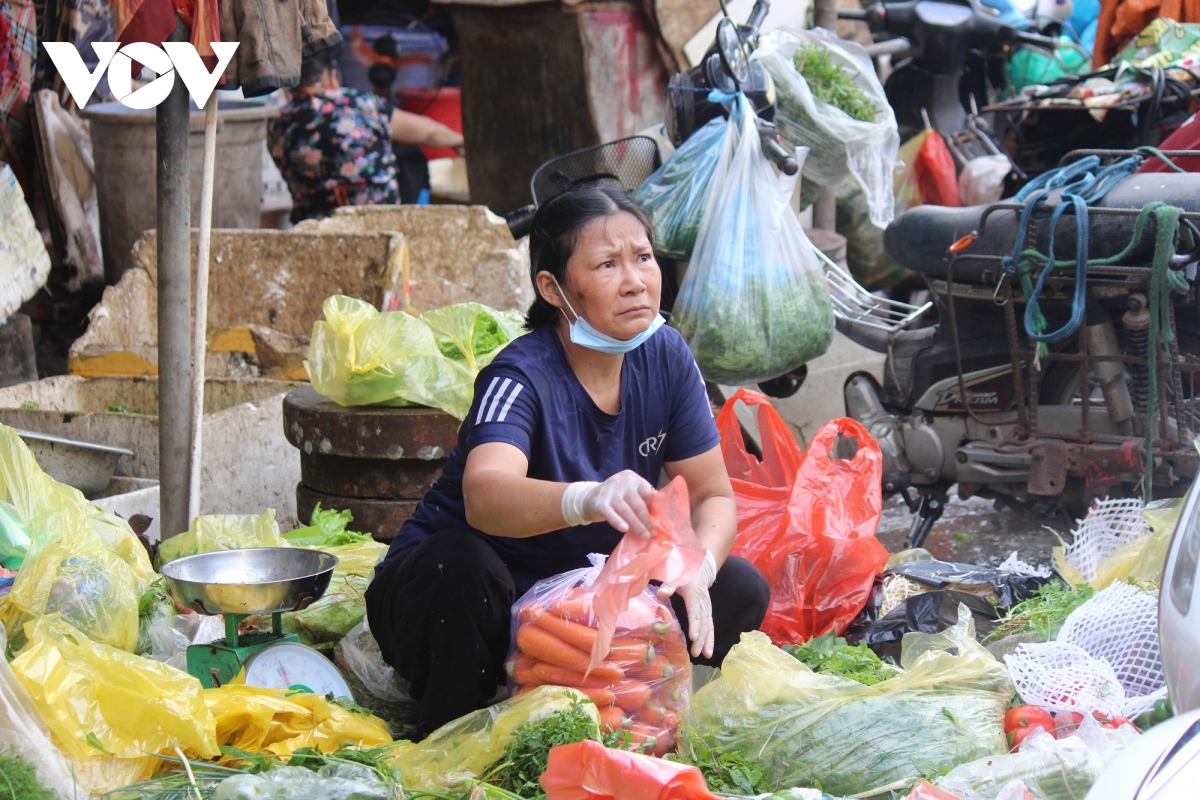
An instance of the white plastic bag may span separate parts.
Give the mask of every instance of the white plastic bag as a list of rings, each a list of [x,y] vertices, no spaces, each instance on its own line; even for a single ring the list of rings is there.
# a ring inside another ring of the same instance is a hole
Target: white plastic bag
[[[186,672],[186,651],[189,646],[207,644],[225,636],[224,622],[222,617],[197,614],[181,614],[156,622],[150,626],[148,633],[151,643],[151,650],[147,657],[164,663]]]
[[[855,43],[839,39],[820,28],[807,31],[779,30],[763,34],[753,57],[763,64],[774,81],[777,93],[776,124],[782,136],[794,145],[808,147],[810,152],[803,168],[803,179],[825,186],[835,186],[852,174],[862,186],[867,196],[872,223],[884,228],[894,217],[893,173],[896,168],[900,141],[894,114],[866,51]],[[815,98],[793,62],[796,51],[813,44],[825,49],[833,63],[845,69],[874,105],[876,113],[874,122],[859,121],[837,108]]]
[[[12,750],[21,758],[35,767],[38,779],[44,787],[56,793],[64,800],[86,797],[86,792],[76,787],[63,753],[50,741],[50,733],[28,692],[13,672],[3,654],[8,644],[4,627],[0,624],[0,752]]]
[[[367,767],[347,764],[326,765],[316,772],[300,767],[278,767],[265,773],[235,775],[219,783],[213,800],[390,800],[394,794],[392,788],[387,786]]]
[[[1021,780],[1035,797],[1045,800],[1078,800],[1084,797],[1106,767],[1118,753],[1139,735],[1131,726],[1123,726],[1114,730],[1103,729],[1091,716],[1086,716],[1076,733],[1063,739],[1056,739],[1047,732],[1036,732],[1023,742],[1019,752],[985,758],[957,766],[935,782],[937,786],[958,795],[964,800],[1000,800],[1012,782]]]
[[[394,669],[383,660],[380,648],[369,628],[368,620],[364,618],[360,623],[350,630],[337,647],[354,676],[359,680],[370,694],[378,699],[395,703],[412,703],[408,690],[408,684]]]
[[[832,340],[834,322],[826,276],[790,202],[797,178],[777,173],[762,152],[753,110],[743,94],[735,99],[721,155],[710,186],[698,237],[671,319],[687,341],[705,377],[731,386],[777,377],[824,353]],[[798,147],[795,158],[803,163],[807,150]]]

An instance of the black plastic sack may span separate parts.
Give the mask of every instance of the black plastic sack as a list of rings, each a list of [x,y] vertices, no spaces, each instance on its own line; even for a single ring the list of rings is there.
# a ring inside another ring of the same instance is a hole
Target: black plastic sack
[[[884,574],[896,574],[933,589],[949,589],[978,595],[992,599],[999,610],[1006,611],[1017,603],[1032,596],[1042,586],[1049,582],[1051,578],[974,565],[941,561],[918,561],[893,566]]]
[[[857,618],[846,631],[845,638],[849,644],[866,643],[878,656],[892,663],[900,663],[902,637],[909,632],[937,633],[954,626],[957,622],[959,603],[964,604],[971,612],[975,622],[976,637],[981,637],[994,628],[998,614],[991,602],[975,594],[951,590],[939,590],[913,596],[901,603],[884,616],[870,621]]]

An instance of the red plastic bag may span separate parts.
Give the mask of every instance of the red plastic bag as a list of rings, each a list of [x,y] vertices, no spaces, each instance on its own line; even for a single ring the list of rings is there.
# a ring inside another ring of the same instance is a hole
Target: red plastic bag
[[[593,608],[599,634],[592,649],[589,670],[595,668],[605,658],[611,644],[618,618],[629,606],[631,600],[642,593],[651,579],[677,586],[687,583],[702,565],[705,557],[705,548],[699,544],[691,524],[691,511],[687,484],[680,475],[655,494],[649,509],[655,537],[647,541],[627,532],[606,562],[592,588],[594,593]]]
[[[555,747],[550,751],[547,769],[540,780],[548,800],[717,800],[717,796],[709,791],[700,772],[696,767],[649,757],[622,750],[606,748],[598,742],[586,740],[579,743]]]
[[[958,187],[956,166],[942,136],[936,131],[931,131],[917,153],[914,165],[915,177],[920,190],[921,199],[924,204],[957,207],[961,205]]]
[[[799,643],[831,631],[842,632],[866,603],[875,575],[881,571],[890,555],[874,536],[882,510],[881,474],[882,458],[878,445],[862,426],[850,419],[831,420],[817,432],[804,456],[787,426],[763,394],[743,389],[727,402],[716,419],[722,438],[722,449],[737,499],[738,533],[732,553],[749,560],[762,571],[771,586],[771,603],[761,628],[776,644]],[[760,465],[746,450],[734,409],[737,400],[757,407],[764,456]],[[840,436],[858,441],[857,453],[850,459],[830,457]]]
[[[913,786],[912,790],[908,796],[908,800],[961,800],[960,796],[938,787],[924,780],[919,780]]]

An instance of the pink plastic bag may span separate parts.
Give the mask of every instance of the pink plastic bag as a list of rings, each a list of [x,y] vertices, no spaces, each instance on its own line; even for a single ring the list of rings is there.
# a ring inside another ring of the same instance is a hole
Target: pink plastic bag
[[[623,750],[606,748],[598,742],[586,740],[578,743],[556,747],[550,751],[547,769],[540,780],[548,800],[717,800],[717,796],[709,791],[699,770],[695,767],[638,754]]]
[[[680,475],[656,494],[649,505],[655,536],[648,541],[629,533],[624,536],[608,559],[594,585],[593,609],[599,634],[592,649],[589,670],[593,669],[603,661],[609,651],[618,618],[628,607],[631,600],[642,593],[652,579],[677,586],[687,583],[703,564],[706,549],[698,542],[691,524],[691,509],[686,481]]]

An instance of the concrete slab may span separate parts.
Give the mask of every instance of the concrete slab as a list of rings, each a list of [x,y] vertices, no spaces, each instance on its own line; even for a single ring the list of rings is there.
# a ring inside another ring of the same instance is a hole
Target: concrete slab
[[[220,379],[206,380],[203,438],[201,513],[261,513],[267,507],[275,508],[281,525],[295,525],[295,486],[301,476],[295,452],[283,436],[282,397],[298,384],[289,381]],[[130,449],[134,455],[119,459],[116,475],[134,478],[158,479],[157,379],[153,378],[57,376],[0,390],[0,423],[39,432]]]

